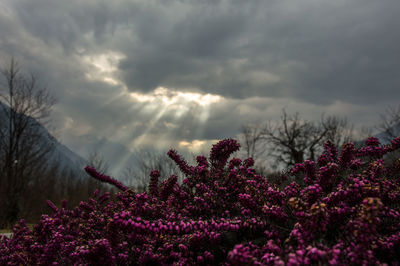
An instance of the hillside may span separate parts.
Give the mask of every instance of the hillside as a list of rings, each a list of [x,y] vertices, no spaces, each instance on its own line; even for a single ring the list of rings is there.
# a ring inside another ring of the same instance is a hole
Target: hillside
[[[60,165],[59,170],[66,170],[71,171],[77,174],[83,173],[83,167],[88,163],[85,159],[69,149],[69,148],[61,143],[41,124],[33,118],[29,116],[28,120],[29,119],[33,125],[39,129],[38,131],[42,136],[41,141],[38,145],[45,147],[52,146],[54,147],[53,151],[46,155],[46,159],[49,168],[57,163]],[[3,132],[8,132],[9,125],[5,121],[5,116],[4,109],[8,110],[9,107],[0,102],[0,115],[1,127],[6,130]]]

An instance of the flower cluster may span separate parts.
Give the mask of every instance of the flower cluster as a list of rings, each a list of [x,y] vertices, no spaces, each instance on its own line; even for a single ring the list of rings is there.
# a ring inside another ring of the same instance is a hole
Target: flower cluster
[[[181,185],[177,181],[177,176],[173,175],[162,182],[158,171],[151,171],[148,192],[137,193],[111,178],[98,173],[91,167],[86,167],[86,171],[94,178],[114,185],[122,190],[111,201],[109,192],[101,195],[97,192],[86,202],[81,202],[75,209],[67,209],[65,201],[59,207],[50,201],[46,201],[53,213],[42,217],[38,224],[31,231],[22,220],[13,227],[13,238],[0,237],[0,264],[20,265],[222,265],[371,265],[400,265],[400,178],[400,163],[386,164],[384,156],[400,148],[400,138],[394,139],[391,145],[382,146],[375,138],[369,138],[365,146],[358,149],[350,142],[339,149],[329,142],[325,146],[325,152],[315,161],[307,161],[297,165],[287,173],[288,184],[278,186],[266,177],[258,175],[252,167],[255,161],[250,158],[243,160],[229,157],[239,149],[239,144],[233,139],[224,140],[213,146],[209,158],[197,156],[197,165],[191,167],[175,150],[168,153],[186,176]]]

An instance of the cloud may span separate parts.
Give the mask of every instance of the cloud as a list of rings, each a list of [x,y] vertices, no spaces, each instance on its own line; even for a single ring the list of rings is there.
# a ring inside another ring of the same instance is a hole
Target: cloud
[[[115,1],[111,2],[85,1],[56,2],[47,0],[26,1],[8,1],[11,11],[30,37],[41,40],[47,46],[53,47],[59,45],[66,56],[79,55],[83,58],[100,55],[111,51],[122,56],[116,73],[130,91],[149,92],[160,86],[184,90],[195,90],[240,99],[256,96],[297,98],[305,101],[324,103],[338,100],[367,103],[378,100],[386,101],[400,82],[394,70],[398,63],[399,36],[390,31],[399,21],[394,11],[400,4],[396,1],[336,1],[319,1],[307,0],[295,3],[291,1],[254,1],[250,2],[230,1]],[[378,98],[369,96],[379,88],[382,92]]]
[[[76,131],[75,135],[92,134],[114,139],[127,145],[170,145],[191,147],[226,137],[236,137],[242,123],[279,118],[281,109],[286,106],[292,112],[298,111],[307,118],[318,119],[322,112],[348,116],[352,122],[370,124],[388,104],[398,104],[400,77],[397,73],[400,65],[400,35],[395,33],[400,21],[397,11],[400,7],[399,0],[316,1],[312,0],[248,1],[170,0],[102,1],[4,0],[0,5],[0,59],[5,62],[13,54],[24,68],[37,74],[59,100],[54,111],[54,118],[61,131]]]

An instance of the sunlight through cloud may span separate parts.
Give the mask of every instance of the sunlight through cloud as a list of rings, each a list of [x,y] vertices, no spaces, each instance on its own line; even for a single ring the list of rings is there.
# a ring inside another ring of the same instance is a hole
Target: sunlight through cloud
[[[217,95],[178,91],[171,90],[165,87],[158,87],[153,92],[146,94],[135,92],[130,92],[129,94],[133,101],[144,104],[143,110],[147,109],[152,116],[147,123],[148,125],[144,133],[133,141],[134,146],[139,146],[145,144],[148,140],[148,136],[154,129],[158,127],[158,123],[166,116],[169,116],[175,128],[179,127],[180,123],[187,116],[184,114],[188,114],[192,115],[196,125],[191,129],[193,134],[198,137],[201,137],[203,131],[204,125],[207,121],[209,117],[211,105],[219,102],[223,100],[222,96]],[[198,150],[204,143],[198,140],[193,142],[180,141],[178,146],[193,150]],[[151,143],[154,144],[155,139],[151,139]],[[153,106],[157,108],[148,108]]]
[[[112,85],[122,85],[120,81],[115,77],[114,73],[118,70],[117,65],[121,59],[126,58],[123,54],[116,52],[111,51],[100,54],[88,55],[82,57],[84,63],[90,66],[90,70],[86,73],[86,77],[90,80],[95,80],[105,82]]]
[[[206,141],[202,140],[194,140],[190,142],[186,141],[183,141],[179,142],[179,147],[181,148],[185,148],[193,152],[194,152],[198,151],[202,149],[204,144],[206,144]]]
[[[135,92],[130,93],[130,96],[136,101],[143,103],[158,101],[163,103],[165,105],[171,105],[176,103],[185,104],[190,103],[194,103],[200,106],[204,107],[217,102],[221,101],[223,97],[218,95],[195,93],[189,92],[173,91],[168,89],[164,87],[159,87],[154,90],[154,92],[150,94],[143,94]]]

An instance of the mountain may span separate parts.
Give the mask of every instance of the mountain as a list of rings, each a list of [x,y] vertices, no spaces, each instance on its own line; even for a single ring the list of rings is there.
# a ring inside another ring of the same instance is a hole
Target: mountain
[[[389,130],[385,132],[381,132],[375,135],[379,140],[381,144],[390,144],[392,139],[390,136],[392,135],[396,136],[400,136],[400,122],[389,128]],[[391,133],[386,133],[389,132]]]
[[[64,170],[71,171],[78,176],[82,176],[84,166],[87,165],[87,160],[72,151],[66,146],[60,143],[45,127],[32,117],[28,117],[30,124],[37,128],[39,133],[42,137],[39,142],[40,147],[47,147],[51,145],[53,146],[53,150],[46,155],[45,160],[48,164],[49,168],[58,162],[60,171]],[[0,121],[2,121],[1,126],[5,131],[3,132],[8,132],[9,124],[3,122],[6,117],[5,110],[8,112],[9,111],[9,107],[0,102]]]
[[[392,140],[392,139],[391,135],[398,136],[400,136],[400,122],[391,127],[385,132],[378,132],[372,136],[378,138],[379,142],[383,145],[390,144]],[[360,147],[365,145],[366,138],[365,140],[356,141],[353,143],[357,146],[355,147]],[[390,134],[388,133],[389,131],[390,133]]]
[[[87,160],[82,157],[69,149],[68,147],[62,144],[47,132],[49,136],[53,137],[54,150],[49,154],[48,158],[50,165],[57,162],[60,164],[60,168],[68,170],[80,175],[84,172],[84,167],[88,164]]]
[[[127,147],[120,143],[112,141],[106,138],[102,138],[92,135],[88,134],[86,135],[78,136],[68,135],[64,135],[63,138],[66,142],[68,146],[81,156],[88,159],[95,154],[107,164],[107,174],[112,176],[118,179],[123,176],[126,169],[130,167],[137,167],[137,154],[129,150]]]

